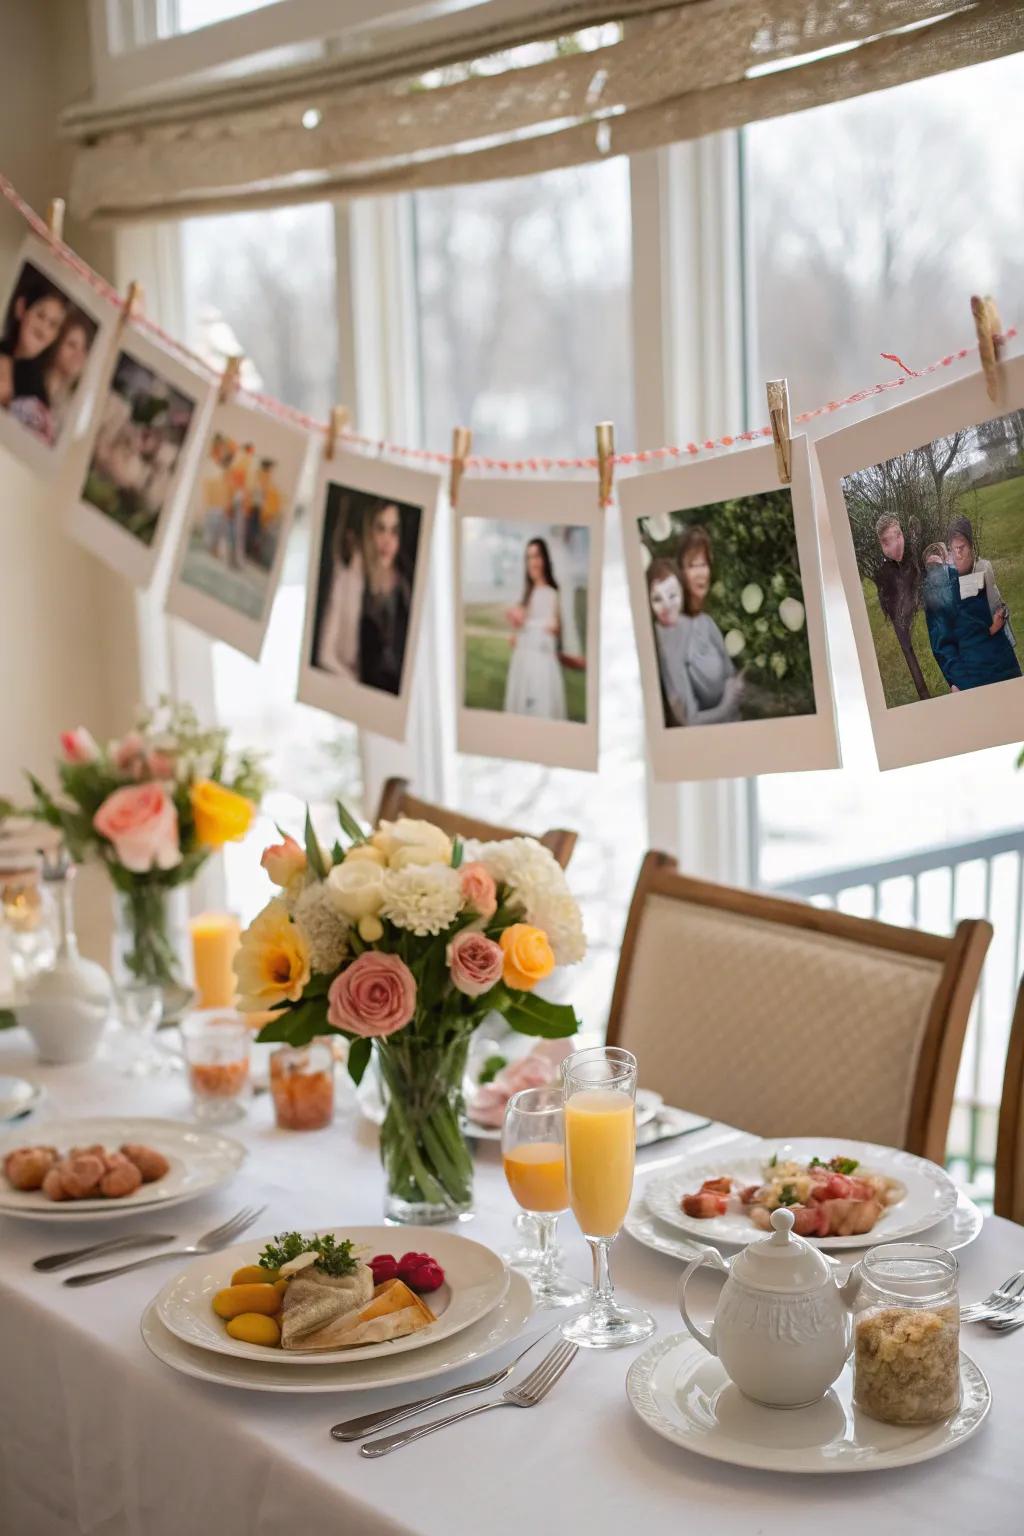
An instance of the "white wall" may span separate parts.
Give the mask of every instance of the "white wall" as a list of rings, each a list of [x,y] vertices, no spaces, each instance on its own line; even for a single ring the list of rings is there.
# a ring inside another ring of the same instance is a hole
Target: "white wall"
[[[55,526],[55,503],[83,467],[80,452],[58,486],[45,487],[0,447],[0,795],[23,800],[25,767],[52,783],[52,760],[60,729],[86,723],[101,740],[124,729],[138,693],[135,596],[126,583],[68,540]],[[0,95],[0,167],[28,201],[40,211],[66,188],[69,149],[55,137],[59,109],[89,93],[87,7],[77,0],[4,0],[0,8],[0,56],[5,60],[4,88]],[[79,930],[83,948],[105,961],[109,953],[110,900],[104,879],[91,870],[78,881]],[[105,276],[112,271],[112,241],[68,220],[66,239]],[[25,227],[5,202],[0,207],[0,288],[5,288]]]

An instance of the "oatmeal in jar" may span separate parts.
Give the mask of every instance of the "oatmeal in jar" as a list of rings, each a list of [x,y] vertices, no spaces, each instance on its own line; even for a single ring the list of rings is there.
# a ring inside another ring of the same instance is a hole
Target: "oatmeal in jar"
[[[934,1308],[890,1306],[862,1314],[855,1325],[854,1370],[854,1405],[881,1421],[897,1424],[930,1423],[943,1419],[958,1409],[960,1398],[959,1345],[959,1309],[955,1302]]]

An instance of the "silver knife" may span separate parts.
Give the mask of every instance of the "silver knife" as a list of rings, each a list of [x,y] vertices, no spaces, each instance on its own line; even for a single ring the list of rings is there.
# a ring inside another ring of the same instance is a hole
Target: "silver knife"
[[[81,1260],[90,1259],[99,1255],[133,1247],[150,1247],[173,1241],[175,1235],[163,1234],[132,1234],[95,1243],[81,1248],[48,1255],[35,1260],[32,1267],[37,1271],[50,1272],[69,1266]]]

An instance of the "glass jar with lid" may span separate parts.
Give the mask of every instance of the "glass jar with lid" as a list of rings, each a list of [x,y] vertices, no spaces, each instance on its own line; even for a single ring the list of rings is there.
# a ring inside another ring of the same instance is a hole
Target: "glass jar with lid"
[[[858,1267],[860,1285],[855,1304],[853,1360],[853,1398],[856,1408],[882,1421],[897,1424],[922,1424],[936,1422],[955,1412],[960,1402],[958,1269],[955,1256],[942,1248],[916,1243],[890,1243],[871,1248]]]

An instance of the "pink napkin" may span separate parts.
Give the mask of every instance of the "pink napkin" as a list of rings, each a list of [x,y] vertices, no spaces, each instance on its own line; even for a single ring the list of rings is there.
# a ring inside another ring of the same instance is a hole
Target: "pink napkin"
[[[513,1094],[526,1088],[546,1086],[558,1080],[560,1063],[576,1048],[574,1039],[540,1040],[527,1055],[501,1069],[491,1082],[478,1088],[467,1106],[467,1112],[470,1119],[481,1125],[500,1127],[503,1122],[507,1101]]]

